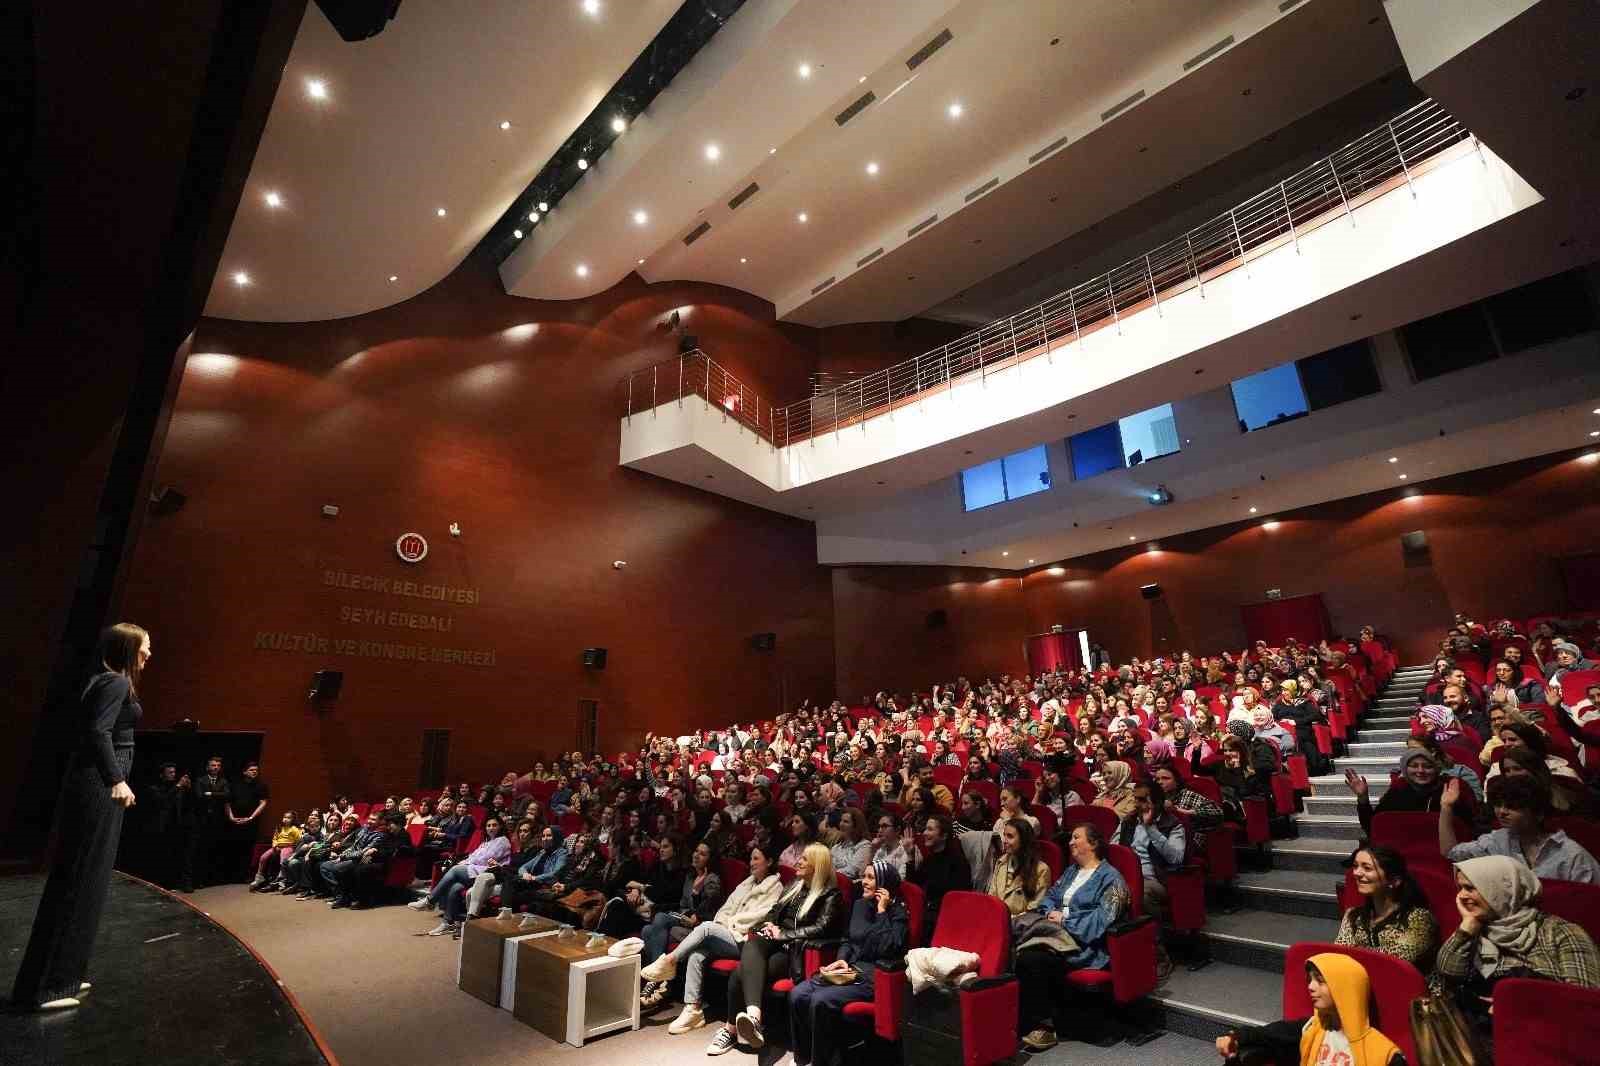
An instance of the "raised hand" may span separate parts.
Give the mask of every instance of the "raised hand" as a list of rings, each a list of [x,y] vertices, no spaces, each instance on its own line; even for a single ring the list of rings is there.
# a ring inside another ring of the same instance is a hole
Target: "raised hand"
[[[1345,783],[1357,797],[1366,797],[1369,792],[1369,784],[1366,778],[1352,769],[1347,768],[1344,772]]]
[[[1454,806],[1460,799],[1462,786],[1459,778],[1452,777],[1446,781],[1441,798],[1441,807],[1448,810]]]

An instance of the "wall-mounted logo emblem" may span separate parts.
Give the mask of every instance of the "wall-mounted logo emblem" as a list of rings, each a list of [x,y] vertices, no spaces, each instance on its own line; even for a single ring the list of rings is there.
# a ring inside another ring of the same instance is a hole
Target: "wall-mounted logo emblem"
[[[424,537],[417,533],[405,533],[400,536],[395,543],[395,549],[398,556],[403,562],[414,564],[423,560],[428,552],[428,544]]]

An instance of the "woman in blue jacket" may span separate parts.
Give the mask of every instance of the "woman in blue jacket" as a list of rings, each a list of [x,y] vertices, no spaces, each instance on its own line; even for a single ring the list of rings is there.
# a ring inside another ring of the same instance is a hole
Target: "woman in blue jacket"
[[[1106,969],[1110,961],[1107,945],[1108,932],[1128,911],[1130,896],[1126,883],[1107,858],[1107,843],[1097,827],[1087,823],[1074,828],[1069,845],[1072,864],[1046,894],[1038,909],[1048,920],[1060,924],[1078,947],[1073,951],[1060,951],[1044,937],[1039,945],[1026,947],[1016,953],[1015,967],[1019,983],[1019,1031],[1024,1032],[1023,1042],[1030,1050],[1041,1051],[1057,1044],[1054,1015],[1067,993],[1066,973],[1074,969]]]
[[[837,961],[825,965],[817,975],[795,986],[790,994],[791,1045],[796,1066],[829,1063],[838,1047],[844,1007],[851,1002],[872,1000],[874,996],[875,963],[903,961],[908,945],[908,916],[905,905],[895,895],[901,880],[897,867],[881,857],[862,870],[861,897],[853,904],[849,921],[847,942],[841,947]],[[845,975],[853,971],[856,976],[850,983],[834,984],[829,975]]]

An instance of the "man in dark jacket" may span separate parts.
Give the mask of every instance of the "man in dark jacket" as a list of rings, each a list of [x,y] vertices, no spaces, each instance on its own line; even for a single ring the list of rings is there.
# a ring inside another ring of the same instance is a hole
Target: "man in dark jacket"
[[[310,877],[313,889],[320,895],[338,897],[338,876],[341,863],[346,863],[358,857],[367,849],[376,845],[384,834],[383,812],[380,808],[369,812],[365,824],[353,834],[331,842],[329,855],[317,864]]]
[[[924,890],[926,902],[926,921],[924,928],[931,931],[935,927],[939,906],[946,892],[972,890],[972,872],[965,853],[959,846],[955,847],[951,819],[943,813],[936,813],[929,817],[923,835],[925,857],[916,862],[906,879]]]
[[[194,818],[184,870],[184,883],[191,888],[196,885],[203,887],[212,882],[223,858],[218,854],[231,824],[227,809],[231,791],[231,783],[223,774],[222,757],[214,755],[207,760],[205,773],[195,779],[193,788]]]
[[[409,849],[409,838],[406,832],[404,817],[395,812],[386,815],[380,831],[351,847],[345,848],[339,860],[324,865],[323,877],[335,886],[334,908],[353,906],[359,909],[369,905],[373,891],[385,877],[389,861]]]
[[[189,857],[188,842],[193,805],[191,801],[192,784],[188,775],[178,776],[176,764],[169,762],[162,765],[158,778],[147,787],[140,804],[145,813],[147,858],[156,882],[168,888],[177,887],[184,891],[192,891],[192,876],[186,863]]]

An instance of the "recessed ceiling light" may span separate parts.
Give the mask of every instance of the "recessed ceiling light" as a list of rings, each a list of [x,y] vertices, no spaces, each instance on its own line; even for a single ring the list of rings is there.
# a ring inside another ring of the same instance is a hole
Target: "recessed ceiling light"
[[[440,207],[436,209],[436,215],[441,218],[446,217],[447,213],[446,209],[444,207]]]
[[[1590,437],[1600,437],[1600,431],[1591,431],[1589,434]]]
[[[1596,415],[1600,415],[1600,408],[1596,408],[1591,412]]]
[[[867,80],[866,76],[860,76],[858,80],[858,84],[863,83]]]
[[[645,259],[641,258],[637,260],[637,264],[639,265],[643,265],[645,263]]]
[[[720,148],[716,143],[706,144],[704,151],[705,158],[709,161],[717,161],[720,157]]]
[[[514,238],[518,239],[522,239],[524,235],[523,231],[520,229],[515,229],[513,232]]]
[[[812,72],[812,68],[809,63],[801,63],[798,67],[797,72],[800,78],[809,78]]]
[[[769,148],[769,155],[773,155],[776,154],[777,148],[774,146]]]
[[[589,269],[586,264],[579,263],[575,268],[575,272],[578,277],[587,277],[589,273]]]
[[[648,222],[649,217],[646,211],[641,209],[633,211],[632,218],[636,225],[644,225]]]
[[[305,86],[307,95],[314,100],[324,100],[328,98],[328,90],[326,82],[321,79],[313,78],[306,81]]]
[[[1136,536],[1134,536],[1130,535],[1128,539],[1131,542],[1137,540]]]
[[[627,127],[626,121],[621,116],[617,116],[612,119],[610,126],[613,132],[619,134],[623,133]]]
[[[1257,513],[1258,508],[1253,506],[1249,508],[1249,513]]]
[[[739,261],[742,264],[746,264],[749,260],[745,257],[741,257]]]
[[[540,213],[537,211],[532,211],[528,216],[528,221],[536,223],[540,220]]]
[[[263,198],[268,207],[275,208],[282,206],[283,201],[279,193],[275,191],[268,191]]]
[[[577,161],[577,166],[580,171],[586,171],[589,166],[587,159],[581,156]]]
[[[797,217],[797,221],[801,223],[806,223],[809,219],[808,213],[803,211],[798,213]]]
[[[503,131],[511,129],[511,122],[503,120],[499,125],[499,128]]]
[[[1030,558],[1028,561],[1029,564],[1033,564],[1035,561],[1034,559]]]
[[[963,113],[963,107],[958,101],[949,105],[947,112],[952,119],[961,117]]]
[[[1398,476],[1400,480],[1405,480],[1408,478],[1408,474],[1402,473]]]
[[[879,164],[876,162],[869,162],[866,166],[866,173],[869,175],[877,175],[879,172]]]
[[[233,281],[238,286],[245,286],[250,284],[251,280],[249,275],[244,271],[238,271],[233,274]]]
[[[583,0],[582,4],[582,8],[585,13],[593,17],[597,17],[600,13],[601,7],[600,0]]]
[[[1393,464],[1398,462],[1398,456],[1392,456],[1387,459],[1387,463]]]
[[[398,281],[398,276],[394,275],[390,275],[388,279],[390,283],[394,283]]]
[[[1008,557],[1009,555],[1009,551],[1002,551],[1002,556],[1004,557]]]
[[[548,212],[549,208],[548,202],[540,201],[537,206],[539,212]]]

